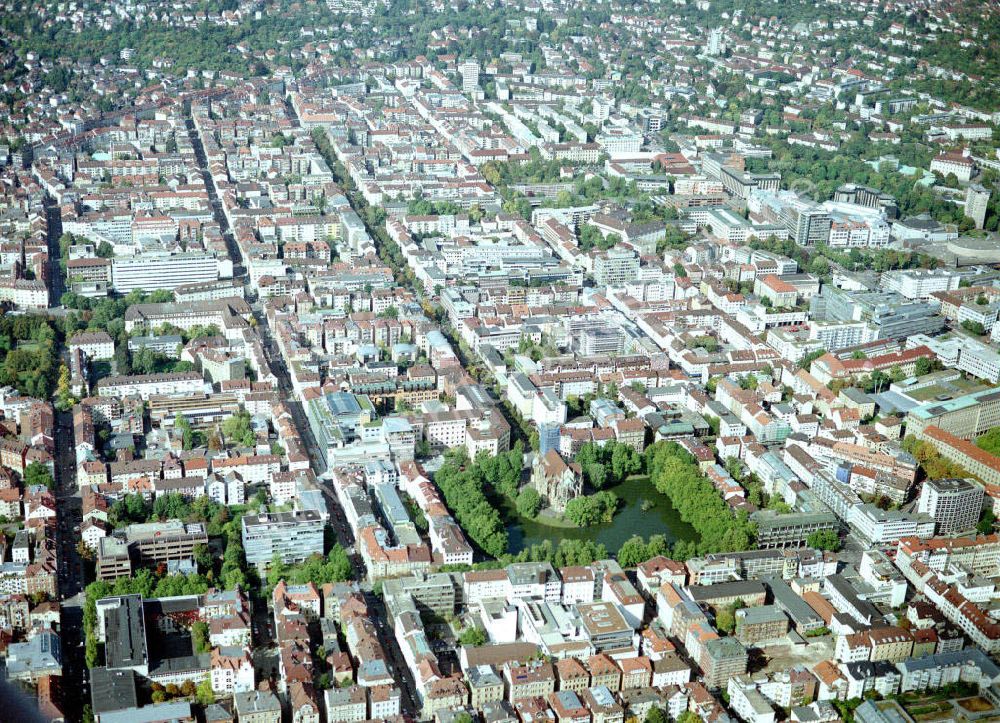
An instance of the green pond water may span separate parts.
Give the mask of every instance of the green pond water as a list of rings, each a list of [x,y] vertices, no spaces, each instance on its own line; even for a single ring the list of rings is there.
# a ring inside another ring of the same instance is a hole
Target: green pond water
[[[611,522],[584,528],[563,526],[566,523],[546,524],[544,516],[533,520],[519,517],[511,507],[507,510],[510,521],[507,526],[510,552],[516,553],[525,548],[549,540],[557,546],[560,539],[592,540],[605,545],[609,553],[615,553],[624,542],[635,534],[646,538],[654,534],[663,534],[668,542],[697,540],[697,533],[689,524],[683,521],[666,496],[656,491],[647,477],[633,477],[610,489],[623,501]],[[647,500],[653,505],[643,510],[643,500]]]

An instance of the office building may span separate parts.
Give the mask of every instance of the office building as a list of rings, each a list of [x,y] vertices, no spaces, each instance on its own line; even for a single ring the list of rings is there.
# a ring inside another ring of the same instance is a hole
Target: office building
[[[99,579],[113,579],[131,574],[136,567],[154,567],[161,564],[194,568],[193,556],[195,547],[209,543],[204,523],[186,523],[175,519],[164,522],[156,522],[130,525],[126,527],[123,535],[100,538],[97,551],[97,571]]]
[[[821,348],[832,351],[858,345],[868,341],[868,327],[864,322],[824,321],[809,320],[809,339],[818,343]]]
[[[112,285],[119,294],[126,294],[132,290],[141,289],[147,291],[162,289],[170,290],[187,284],[217,280],[220,276],[220,267],[218,259],[213,254],[195,251],[174,253],[158,252],[143,253],[130,257],[116,257],[112,263]]]
[[[606,126],[595,138],[596,143],[608,154],[612,156],[637,154],[640,150],[643,142],[643,137],[629,129],[616,126],[611,127]]]
[[[908,411],[906,422],[907,434],[919,435],[928,426],[935,426],[961,439],[969,440],[979,436],[996,426],[1000,426],[1000,391],[993,389],[987,389],[945,401],[931,400]]]
[[[785,197],[785,203],[781,206],[780,221],[788,231],[791,238],[798,244],[804,246],[813,246],[819,243],[826,243],[830,237],[831,221],[829,213],[820,206],[811,201],[797,197]]]
[[[447,618],[455,613],[458,591],[452,577],[446,573],[429,574],[416,573],[409,577],[403,577],[385,581],[383,591],[385,599],[407,595],[411,597],[421,613],[431,613],[442,618]]]
[[[129,338],[128,345],[129,352],[134,354],[144,349],[148,349],[153,352],[164,355],[173,359],[179,358],[181,348],[183,347],[183,337],[179,335],[160,335],[156,336],[139,336]]]
[[[823,627],[825,623],[822,617],[784,580],[776,577],[764,578],[773,598],[773,605],[786,614],[797,631],[801,634]]]
[[[617,246],[594,256],[594,275],[595,283],[599,286],[621,286],[628,282],[635,280],[639,274],[639,260],[635,251],[621,246]]]
[[[945,269],[908,269],[883,272],[879,283],[885,291],[897,293],[909,300],[929,298],[934,292],[958,290],[961,277],[956,272]]]
[[[244,550],[248,564],[267,566],[276,555],[285,563],[300,562],[314,554],[322,555],[324,551],[323,538],[324,523],[318,512],[311,510],[286,512],[253,514],[242,517],[242,535]]]
[[[722,207],[708,210],[705,215],[705,224],[714,236],[724,241],[734,243],[744,243],[753,230],[749,222],[729,209]]]
[[[579,603],[577,610],[581,623],[581,631],[597,652],[630,649],[635,630],[625,619],[617,605],[607,602]]]
[[[122,538],[111,536],[106,536],[98,539],[96,569],[97,578],[101,580],[113,580],[119,577],[126,577],[132,574],[132,562],[128,545]]]
[[[582,330],[574,339],[574,348],[582,356],[593,356],[616,355],[620,354],[624,351],[625,335],[622,330],[616,327],[609,326],[604,328],[590,328]]]
[[[907,346],[911,348],[922,345],[932,350],[944,366],[950,369],[955,369],[992,384],[1000,383],[1000,355],[993,347],[961,334],[945,334],[934,337],[923,335],[916,335],[907,339]]]
[[[833,201],[840,203],[848,203],[874,209],[882,209],[888,218],[894,218],[898,213],[898,207],[895,198],[891,195],[872,188],[856,184],[849,183],[843,185],[836,190]]]
[[[305,398],[305,409],[311,429],[320,449],[328,457],[348,442],[356,438],[359,427],[372,421],[376,416],[375,408],[369,397],[362,395],[355,395],[343,392],[309,394]]]
[[[595,315],[578,315],[562,320],[566,335],[570,340],[575,351],[584,356],[611,354],[620,354],[624,349],[625,335],[621,328],[613,324],[603,317]],[[562,389],[562,396],[565,400],[567,386],[564,382]]]
[[[945,320],[939,313],[940,305],[934,300],[910,300],[895,292],[851,292],[831,286],[825,286],[820,294],[811,298],[810,312],[814,319],[843,322],[864,322],[868,329],[865,335],[869,340],[880,339],[901,339],[921,333],[932,335],[938,333],[944,326]]]
[[[837,517],[831,512],[794,512],[782,515],[767,509],[754,511],[749,518],[758,528],[757,542],[761,549],[803,546],[810,534],[822,531],[836,531],[838,527]]]
[[[760,691],[749,676],[741,675],[727,680],[726,689],[730,706],[740,720],[749,723],[775,723],[775,713],[769,701]]]
[[[728,158],[720,153],[705,153],[702,160],[704,173],[711,178],[719,180],[723,184],[723,188],[734,197],[742,199],[749,199],[754,193],[763,192],[778,192],[780,187],[780,173],[747,173],[740,169],[727,164]],[[776,214],[767,219],[772,222],[777,222],[778,218]],[[720,130],[716,132],[733,132]]]
[[[937,534],[951,534],[972,529],[978,521],[983,502],[984,488],[970,479],[955,478],[932,480],[925,480],[918,502],[917,512],[929,514],[934,520]]]
[[[212,301],[225,299],[233,297],[242,297],[244,293],[243,284],[241,280],[229,278],[225,278],[214,281],[200,282],[183,285],[174,289],[174,297],[177,302],[204,301]]]
[[[889,245],[891,233],[891,223],[885,219],[882,211],[851,204],[828,201],[821,205],[830,213],[831,223],[829,245],[834,248],[883,248]]]
[[[903,537],[931,538],[934,534],[935,524],[930,515],[919,513],[910,513],[897,510],[883,510],[872,504],[862,504],[852,508],[848,521],[862,541],[868,546],[885,546],[894,544]]]
[[[153,565],[192,558],[194,549],[199,545],[207,545],[208,537],[204,523],[185,523],[179,520],[168,521],[128,525],[125,534],[126,540],[140,564]]]
[[[205,391],[205,383],[200,372],[170,372],[170,373],[123,376],[111,376],[101,379],[97,386],[97,395],[101,397],[112,397],[123,398],[129,396],[140,396],[144,401],[155,395],[170,395],[195,394]]]

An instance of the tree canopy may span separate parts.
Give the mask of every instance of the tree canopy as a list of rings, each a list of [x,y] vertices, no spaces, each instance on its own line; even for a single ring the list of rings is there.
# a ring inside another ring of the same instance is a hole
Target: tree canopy
[[[611,521],[620,503],[620,499],[614,493],[604,490],[591,495],[582,495],[572,499],[566,504],[565,517],[578,526],[585,527]]]
[[[498,557],[507,551],[508,537],[500,512],[488,499],[486,491],[490,485],[485,468],[494,470],[493,479],[501,480],[500,462],[486,462],[492,458],[481,456],[474,462],[470,462],[463,448],[447,452],[444,465],[434,474],[434,481],[443,493],[445,501],[464,531],[483,552],[492,557]],[[508,458],[507,467],[508,471],[504,483],[510,475],[510,462]]]
[[[0,386],[11,385],[24,395],[44,399],[48,399],[56,386],[59,369],[57,343],[58,334],[53,323],[42,315],[0,315]]]
[[[810,534],[807,538],[807,545],[813,548],[826,551],[836,551],[841,548],[842,542],[838,534],[832,530],[822,530]]]
[[[252,446],[256,443],[256,436],[251,427],[251,416],[246,410],[241,409],[225,420],[221,426],[221,431],[226,440],[229,444],[245,446],[247,447]]]
[[[54,481],[53,476],[48,466],[39,462],[31,462],[25,467],[24,476],[24,482],[27,487],[39,485],[52,489],[54,488]]]
[[[312,582],[318,585],[335,582],[341,582],[352,579],[353,570],[346,551],[340,544],[335,544],[326,556],[312,555],[303,562],[292,565],[284,563],[277,559],[273,561],[268,570],[267,577],[267,582],[272,587],[282,580],[289,584],[301,584]]]
[[[585,481],[596,490],[617,485],[630,475],[640,472],[642,468],[642,459],[632,446],[611,440],[602,445],[598,445],[592,442],[585,443],[575,457],[575,462],[581,465],[584,475]]]
[[[683,520],[694,526],[701,538],[698,548],[701,553],[745,550],[752,549],[756,532],[755,527],[743,512],[735,516],[710,481],[701,474],[693,457],[675,442],[658,442],[646,449],[647,469],[654,487],[669,498]]]

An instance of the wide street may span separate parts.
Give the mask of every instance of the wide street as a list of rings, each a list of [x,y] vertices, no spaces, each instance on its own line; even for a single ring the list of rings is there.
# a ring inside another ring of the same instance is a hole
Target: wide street
[[[281,394],[292,414],[296,426],[306,446],[312,466],[327,500],[330,522],[339,543],[348,551],[356,579],[362,582],[367,579],[365,567],[355,548],[354,534],[327,480],[323,478],[326,468],[325,451],[319,448],[313,435],[300,399],[294,389],[290,372],[277,344],[260,301],[254,301],[252,305],[268,363],[277,378]],[[414,696],[415,684],[390,627],[386,623],[386,612],[380,597],[374,593],[371,585],[363,582],[362,585],[369,607],[375,611],[373,618],[379,639],[389,658],[390,670],[402,687],[404,711],[413,712],[417,710]],[[244,279],[249,298],[256,299],[256,289],[250,287],[246,270],[242,263],[242,256],[221,206],[217,190],[208,168],[202,140],[189,117],[187,125],[213,208],[214,214],[221,227],[234,263],[234,277]],[[262,656],[255,656],[255,663],[259,670],[267,670],[274,656],[266,653]],[[298,125],[298,118],[289,104],[293,124]],[[260,636],[269,639],[269,633],[261,629]]]

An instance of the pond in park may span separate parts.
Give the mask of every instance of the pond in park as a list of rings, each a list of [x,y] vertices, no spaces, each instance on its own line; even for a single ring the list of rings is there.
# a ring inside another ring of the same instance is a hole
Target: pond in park
[[[622,499],[622,504],[611,522],[582,528],[559,521],[546,522],[544,515],[533,520],[518,516],[512,507],[507,509],[508,519],[509,550],[514,553],[548,539],[556,546],[560,539],[592,540],[597,543],[604,544],[610,554],[614,554],[624,542],[634,535],[639,535],[645,538],[655,534],[663,534],[671,544],[679,540],[689,541],[698,539],[697,533],[691,525],[683,521],[666,496],[656,491],[646,476],[635,476],[609,489]]]

